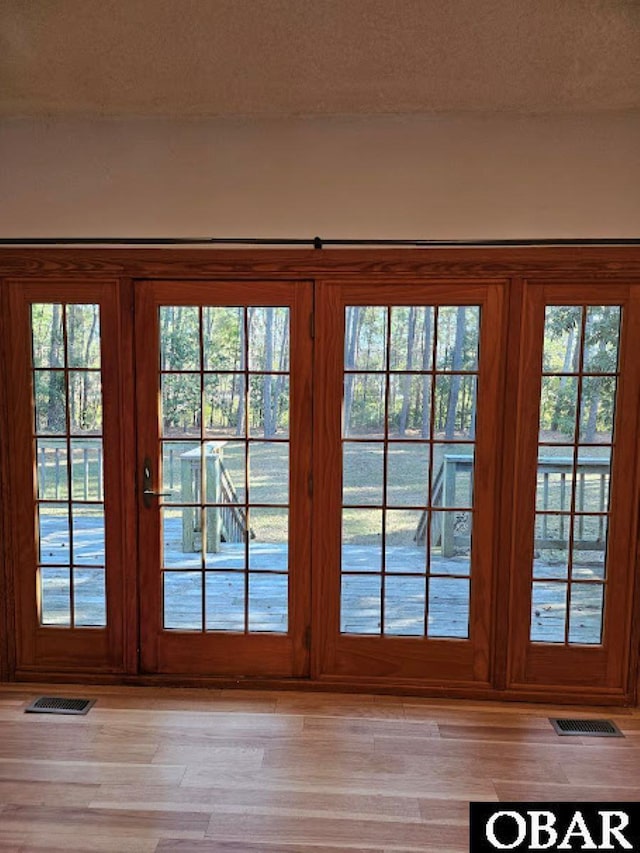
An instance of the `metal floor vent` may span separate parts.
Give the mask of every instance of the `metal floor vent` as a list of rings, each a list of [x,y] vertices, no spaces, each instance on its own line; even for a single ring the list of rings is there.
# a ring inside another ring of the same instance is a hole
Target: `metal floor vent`
[[[39,697],[30,704],[25,710],[26,713],[41,713],[71,715],[85,715],[95,703],[96,699],[87,699],[56,697]]]
[[[578,719],[550,718],[550,722],[558,735],[565,736],[575,735],[582,736],[617,737],[625,737],[614,722],[608,720],[596,719]]]

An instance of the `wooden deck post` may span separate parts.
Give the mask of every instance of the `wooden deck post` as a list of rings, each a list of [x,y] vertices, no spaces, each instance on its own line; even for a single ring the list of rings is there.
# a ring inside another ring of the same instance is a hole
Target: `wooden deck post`
[[[455,484],[457,469],[457,460],[445,454],[443,459],[444,471],[444,493],[443,508],[455,506]],[[443,512],[442,535],[442,556],[447,558],[455,555],[455,515],[451,512]]]

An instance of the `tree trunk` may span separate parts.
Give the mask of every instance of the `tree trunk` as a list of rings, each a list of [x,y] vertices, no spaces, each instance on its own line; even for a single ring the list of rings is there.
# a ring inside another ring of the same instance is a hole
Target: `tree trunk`
[[[584,440],[588,443],[593,442],[596,436],[597,420],[597,416],[600,399],[600,391],[597,385],[594,390],[594,394],[589,403],[589,411],[587,421],[584,430]]]
[[[64,388],[64,373],[51,370],[49,376],[49,382],[47,406],[47,428],[52,432],[64,431],[66,426],[64,404],[65,397]],[[48,364],[52,368],[63,367],[63,351],[64,341],[60,332],[61,314],[61,305],[54,303],[52,307],[52,321]]]
[[[425,373],[423,377],[423,385],[422,426],[421,433],[423,438],[429,438],[430,434],[431,412],[430,413],[431,397],[430,381],[432,378],[429,374]],[[425,313],[423,332],[423,340],[424,346],[422,362],[422,369],[426,371],[429,369],[432,352],[431,331],[431,310],[427,306]]]
[[[244,376],[239,382],[244,391],[240,394],[238,412],[238,420],[236,430],[236,436],[243,436],[245,432],[246,404],[246,399],[249,392],[249,388],[244,387]],[[240,327],[240,343],[242,355],[241,362],[241,367],[244,369],[248,359],[246,335],[245,330],[244,315]],[[253,308],[247,308],[247,322],[246,327],[250,337],[250,331],[253,314]]]
[[[455,432],[456,411],[461,381],[460,375],[451,375],[451,381],[445,426],[445,439],[453,439]],[[465,328],[465,319],[466,309],[463,307],[459,307],[457,317],[454,347],[452,366],[453,371],[460,370],[462,366]]]
[[[345,367],[353,369],[355,365],[358,333],[361,312],[359,307],[353,305],[347,313]],[[347,434],[353,402],[353,374],[347,373],[345,377],[344,404],[343,412],[345,435]]]
[[[272,404],[272,375],[266,374],[263,378],[263,406],[264,428],[264,437],[267,438],[271,437],[275,434],[276,426]],[[265,331],[265,370],[270,372],[273,368],[273,342],[274,320],[274,308],[266,308]]]
[[[286,354],[289,335],[289,311],[286,312],[281,344],[278,367],[280,374],[275,379],[274,385],[273,404],[277,425],[277,418],[280,402],[285,380],[284,372],[286,369]]]
[[[589,414],[584,429],[585,436],[584,440],[588,443],[592,442],[596,439],[598,409],[601,396],[600,383],[602,380],[597,380],[593,381],[593,395],[589,403]],[[604,341],[599,341],[599,351],[602,355],[607,351]],[[584,410],[584,404],[580,407]],[[584,393],[584,383],[583,385],[583,395]]]
[[[90,330],[85,349],[83,366],[87,366],[89,362],[91,347],[95,338],[98,318],[98,306],[94,305],[93,310],[92,324]],[[83,373],[83,398],[81,412],[81,418],[82,424],[85,428],[88,420],[87,415],[87,405],[89,388],[88,384],[89,380],[89,372]]]
[[[405,435],[408,424],[410,408],[411,374],[405,374],[402,381],[403,387],[403,393],[402,406],[400,414],[398,431],[401,436]],[[407,351],[406,370],[411,371],[413,364],[413,351],[416,321],[416,310],[413,306],[409,308],[407,336]]]
[[[477,377],[471,384],[470,420],[470,427],[469,436],[471,439],[475,439],[476,422],[477,390]]]
[[[573,326],[569,331],[566,350],[564,355],[562,372],[565,374],[569,372],[572,364],[576,362],[576,358],[579,357],[579,348],[577,344],[574,351],[574,347],[575,331]],[[554,432],[559,430],[562,411],[562,405],[568,378],[567,376],[562,376],[559,385],[559,392],[556,398],[552,420],[551,427]],[[575,363],[576,371],[578,365]]]

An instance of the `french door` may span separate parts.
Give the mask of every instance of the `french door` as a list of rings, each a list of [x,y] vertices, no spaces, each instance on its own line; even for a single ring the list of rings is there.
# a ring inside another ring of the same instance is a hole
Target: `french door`
[[[304,283],[269,283],[144,281],[136,284],[136,348],[141,666],[143,672],[209,675],[302,677],[309,673],[308,631],[310,619],[311,327],[311,285]]]
[[[347,278],[224,280],[98,277],[90,274],[5,280],[2,287],[8,440],[4,555],[17,679],[154,677],[187,682],[208,678],[307,679],[337,686],[455,692],[461,695],[628,701],[637,640],[636,586],[640,391],[640,284],[620,282],[530,281],[475,277],[383,277],[364,268]]]
[[[315,659],[319,674],[348,681],[356,679],[488,684],[490,677],[494,515],[496,481],[498,392],[500,379],[501,287],[498,283],[386,284],[365,283],[326,283],[319,288],[317,334],[320,398],[316,404],[316,564],[322,568],[315,589],[315,631],[321,637]]]

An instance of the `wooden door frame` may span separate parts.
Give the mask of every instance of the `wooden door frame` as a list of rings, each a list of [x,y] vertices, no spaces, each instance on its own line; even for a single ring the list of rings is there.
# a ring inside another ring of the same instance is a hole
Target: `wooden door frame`
[[[15,633],[13,613],[10,603],[14,598],[9,567],[8,555],[13,551],[9,539],[12,527],[8,522],[9,513],[8,500],[9,495],[8,480],[8,408],[6,363],[7,357],[7,310],[6,289],[1,289],[0,294],[0,435],[4,436],[0,444],[0,682],[12,679],[15,668],[14,647]]]
[[[511,359],[504,385],[504,405],[507,418],[515,411],[515,378],[521,343],[521,330],[518,319],[523,280],[601,283],[640,282],[640,248],[634,246],[529,247],[489,247],[398,249],[262,250],[210,248],[197,249],[0,247],[0,288],[8,278],[25,283],[36,278],[53,282],[90,280],[96,277],[118,278],[125,291],[131,278],[165,278],[259,280],[303,279],[392,281],[415,280],[427,281],[445,278],[508,278],[509,309],[505,313],[505,330]],[[569,696],[556,693],[541,697],[539,692],[507,686],[506,664],[503,641],[508,601],[508,528],[512,510],[514,446],[506,431],[499,505],[504,524],[499,534],[498,579],[499,594],[496,601],[495,682],[492,691],[411,687],[401,688],[369,684],[352,685],[313,681],[307,684],[308,689],[374,690],[429,695],[577,702],[601,702],[602,698],[588,692]],[[132,634],[126,674],[94,676],[73,674],[74,680],[111,682],[205,684],[207,679],[167,679],[135,675],[136,637]],[[640,645],[640,589],[634,599],[629,669],[629,693],[612,700],[621,705],[634,700],[640,677],[638,649]],[[5,677],[16,678],[15,663],[11,652],[15,631],[7,615],[5,632],[0,631],[0,658],[6,661]],[[11,527],[8,523],[1,545],[7,569],[5,591],[10,597],[9,568],[14,548],[11,543]],[[291,685],[291,681],[257,679],[246,683],[275,687]],[[7,427],[13,418],[8,399],[0,397]],[[0,330],[7,330],[6,297],[3,293]],[[122,304],[123,330],[130,320],[124,298]],[[47,678],[69,679],[62,673],[49,671]],[[128,375],[134,372],[134,359],[130,357]],[[135,504],[133,485],[127,498]],[[235,684],[234,679],[215,683]],[[135,611],[135,597],[132,593],[132,607]]]
[[[290,336],[291,343],[290,360],[291,392],[289,530],[289,629],[287,634],[168,631],[161,629],[161,596],[158,580],[162,577],[159,517],[143,504],[140,487],[137,498],[140,538],[139,579],[145,588],[144,605],[141,609],[140,667],[143,673],[190,675],[207,672],[220,676],[309,677],[309,653],[306,641],[310,624],[311,590],[311,546],[304,536],[311,528],[311,497],[308,484],[312,457],[312,341],[311,332],[313,301],[312,284],[308,281],[241,282],[213,279],[204,281],[158,280],[135,281],[136,328],[145,328],[145,336],[138,335],[136,344],[138,433],[137,472],[141,471],[146,457],[152,458],[159,441],[157,389],[159,357],[158,305],[207,305],[288,306],[291,311]]]

